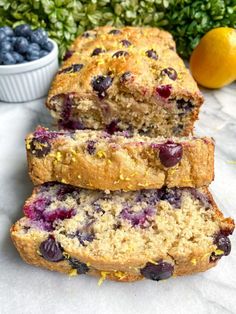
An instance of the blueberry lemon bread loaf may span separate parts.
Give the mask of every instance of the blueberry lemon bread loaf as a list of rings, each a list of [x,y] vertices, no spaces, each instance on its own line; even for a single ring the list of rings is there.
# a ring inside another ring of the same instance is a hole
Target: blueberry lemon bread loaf
[[[201,138],[189,137],[165,139],[162,137],[152,138],[145,136],[131,135],[128,131],[118,132],[112,135],[102,131],[78,130],[73,132],[65,131],[50,131],[39,126],[34,133],[30,134],[26,140],[26,144],[30,176],[35,184],[41,184],[45,182],[56,181],[90,189],[113,190],[135,190],[166,187],[198,187],[207,185],[213,180],[214,172],[214,141],[210,138]]]
[[[175,45],[170,34],[155,28],[141,28],[127,27],[119,29],[113,29],[109,27],[102,27],[86,33],[75,41],[52,85],[47,101],[47,106],[50,110],[52,115],[58,120],[60,126],[69,129],[79,128],[98,129],[106,130],[111,133],[115,131],[130,130],[136,130],[150,136],[185,136],[191,133],[194,121],[197,119],[199,108],[204,100],[196,84],[180,58],[175,51]]]
[[[105,278],[122,281],[133,281],[144,277],[154,280],[166,279],[172,276],[184,275],[206,270],[214,266],[221,257],[230,253],[231,246],[228,236],[233,232],[234,226],[233,219],[225,218],[217,208],[207,188],[195,189],[191,188],[144,190],[133,192],[122,192],[118,191],[107,194],[103,191],[87,190],[57,183],[47,183],[35,188],[33,194],[26,202],[24,208],[25,217],[19,220],[11,229],[11,235],[15,245],[23,259],[30,264],[70,274],[85,274],[100,275]]]

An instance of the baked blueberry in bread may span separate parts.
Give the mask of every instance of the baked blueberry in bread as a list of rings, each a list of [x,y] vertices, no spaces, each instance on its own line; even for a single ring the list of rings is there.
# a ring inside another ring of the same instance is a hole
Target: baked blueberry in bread
[[[90,189],[111,190],[135,190],[166,187],[198,187],[208,185],[214,179],[214,143],[212,139],[207,137],[199,138],[194,137],[172,138],[166,139],[162,137],[152,138],[146,136],[134,135],[129,131],[117,132],[111,135],[104,131],[82,130],[72,131],[50,131],[39,126],[35,132],[30,134],[26,140],[26,144],[29,168],[29,172],[34,184],[41,184],[45,182],[56,181]]]
[[[174,276],[179,276],[207,270],[215,265],[221,257],[229,254],[231,248],[228,236],[234,231],[234,221],[230,218],[224,218],[214,202],[207,188],[196,189],[192,188],[167,188],[129,192],[118,191],[107,193],[103,191],[88,190],[57,183],[47,183],[35,188],[33,194],[26,202],[24,208],[25,217],[14,224],[11,229],[11,236],[16,247],[23,259],[31,264],[74,275],[81,274],[101,275],[101,277],[121,281],[131,281],[146,278],[157,281]]]
[[[111,133],[115,131],[135,130],[150,136],[186,136],[192,132],[194,122],[198,116],[199,108],[204,100],[195,82],[181,59],[175,51],[175,44],[170,34],[157,28],[134,27],[126,27],[119,29],[114,29],[110,27],[99,27],[77,38],[66,55],[65,60],[52,85],[46,104],[62,128],[69,129],[85,129],[106,130]]]

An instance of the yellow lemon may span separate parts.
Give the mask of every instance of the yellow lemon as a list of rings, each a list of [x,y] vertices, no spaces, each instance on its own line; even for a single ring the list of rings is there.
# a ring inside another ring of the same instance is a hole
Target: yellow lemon
[[[194,50],[191,56],[190,61],[190,68],[193,76],[197,82],[201,85],[205,87],[212,88],[220,88],[236,80],[236,30],[232,28],[223,27],[213,29],[204,35],[200,41],[198,45]]]

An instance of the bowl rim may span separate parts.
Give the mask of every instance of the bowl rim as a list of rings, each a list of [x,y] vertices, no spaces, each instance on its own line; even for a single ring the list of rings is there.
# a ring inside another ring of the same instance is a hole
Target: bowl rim
[[[16,64],[10,65],[0,65],[0,75],[4,75],[21,73],[26,72],[32,71],[36,69],[41,68],[52,62],[55,58],[58,58],[58,47],[57,43],[53,40],[49,38],[48,39],[49,41],[53,43],[53,48],[51,52],[47,55],[41,58],[34,61],[28,61],[30,62]]]

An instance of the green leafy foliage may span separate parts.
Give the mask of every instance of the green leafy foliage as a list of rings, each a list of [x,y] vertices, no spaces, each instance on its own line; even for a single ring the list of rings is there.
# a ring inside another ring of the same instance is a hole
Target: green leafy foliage
[[[115,0],[53,0],[15,0],[11,1],[5,0],[0,0],[0,25],[16,26],[22,23],[30,23],[34,28],[43,27],[49,32],[49,36],[60,44],[60,56],[62,56],[76,35],[100,25],[112,25],[116,26],[129,25],[147,25],[161,27],[171,32],[177,43],[178,52],[184,57],[188,58],[192,50],[198,43],[200,38],[208,31],[213,28],[223,26],[227,26],[236,28],[236,0],[192,0]]]

